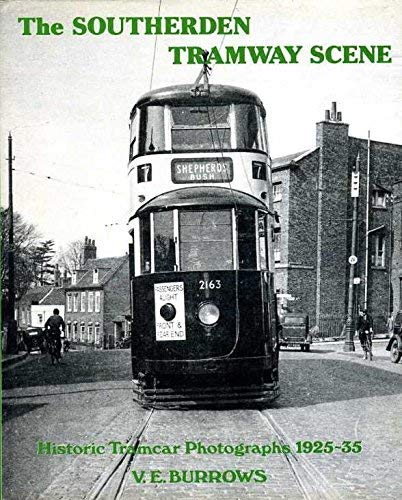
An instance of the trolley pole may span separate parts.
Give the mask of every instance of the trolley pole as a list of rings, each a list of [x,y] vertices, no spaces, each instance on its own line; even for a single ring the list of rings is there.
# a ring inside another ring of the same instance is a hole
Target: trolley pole
[[[7,344],[7,354],[14,354],[18,352],[17,339],[17,327],[15,319],[15,303],[14,256],[14,237],[13,214],[13,191],[12,168],[12,163],[14,159],[12,153],[12,137],[10,131],[8,138],[8,168],[9,190],[9,232],[8,265],[8,305],[7,309],[8,315]]]
[[[358,208],[359,192],[359,181],[360,159],[360,155],[358,154],[353,172],[352,171],[351,190],[351,196],[353,200],[352,231],[351,254],[348,260],[350,267],[349,279],[348,298],[348,307],[346,325],[346,336],[343,351],[348,352],[355,351],[354,338],[354,320],[353,316],[354,312],[354,289],[355,267],[357,260],[356,253],[357,231]]]

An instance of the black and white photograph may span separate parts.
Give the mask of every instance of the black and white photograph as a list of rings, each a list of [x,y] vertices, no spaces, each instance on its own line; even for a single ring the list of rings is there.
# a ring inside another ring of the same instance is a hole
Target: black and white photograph
[[[177,0],[1,0],[0,5],[1,283],[2,441],[0,497],[7,500],[250,499],[326,500],[399,498],[402,461],[402,37],[401,3],[396,0],[207,0],[190,3]]]

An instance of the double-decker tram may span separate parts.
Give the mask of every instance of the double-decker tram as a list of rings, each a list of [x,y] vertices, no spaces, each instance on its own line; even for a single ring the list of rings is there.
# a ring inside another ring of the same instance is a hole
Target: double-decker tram
[[[175,408],[197,406],[243,404],[263,404],[278,396],[278,346],[271,235],[273,224],[271,175],[265,126],[265,110],[259,98],[252,92],[231,86],[210,85],[201,92],[193,92],[190,85],[179,85],[148,92],[134,105],[130,118],[131,141],[128,170],[131,200],[129,226],[133,241],[131,278],[132,330],[132,363],[135,400],[147,407]]]

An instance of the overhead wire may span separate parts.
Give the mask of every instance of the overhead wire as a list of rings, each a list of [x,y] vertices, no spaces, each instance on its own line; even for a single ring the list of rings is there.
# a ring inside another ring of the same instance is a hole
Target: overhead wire
[[[22,169],[13,168],[13,171],[49,180],[61,183],[66,185],[79,187],[101,192],[106,192],[117,195],[122,195],[126,193],[107,189],[100,188],[95,186],[85,184],[81,184],[73,181],[68,181],[60,179],[55,178],[51,176],[46,175],[42,175],[31,171],[22,170]]]
[[[156,56],[156,52],[158,36],[156,33],[155,37],[153,53],[152,67],[151,71],[150,84],[149,90],[151,91],[152,89],[153,81],[154,69]],[[158,13],[158,17],[160,17],[161,6],[162,0],[159,0]]]

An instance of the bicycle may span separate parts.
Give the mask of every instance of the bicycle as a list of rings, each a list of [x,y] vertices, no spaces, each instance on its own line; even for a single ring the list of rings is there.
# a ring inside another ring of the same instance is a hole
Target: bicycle
[[[372,347],[372,343],[371,332],[367,330],[359,332],[359,338],[364,354],[364,359],[367,359],[368,356],[370,360],[370,362],[373,358]]]
[[[51,357],[52,365],[56,364],[55,363],[55,359],[59,364],[61,357],[61,353],[59,348],[58,347],[57,343],[57,339],[55,336],[49,335],[47,338],[47,343],[46,341],[47,346],[47,350]]]

